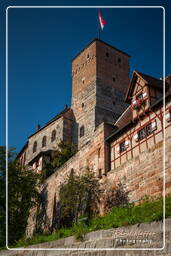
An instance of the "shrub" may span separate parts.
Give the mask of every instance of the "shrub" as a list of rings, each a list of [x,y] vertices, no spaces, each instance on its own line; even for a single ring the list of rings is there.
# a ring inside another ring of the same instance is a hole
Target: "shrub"
[[[81,223],[74,225],[74,229],[73,227],[74,231],[74,237],[77,239],[75,240],[83,241],[86,233],[87,233],[87,230],[85,224]]]
[[[59,168],[60,167],[74,155],[77,151],[77,146],[75,144],[67,142],[61,141],[58,145],[59,150],[58,148],[54,153],[52,162],[52,166],[56,168]]]
[[[126,190],[125,185],[121,183],[120,182],[117,186],[109,190],[106,196],[105,201],[105,209],[107,212],[112,210],[113,207],[123,207],[127,205],[128,205],[129,201],[129,197],[128,196],[129,192],[127,191]]]
[[[84,175],[80,176],[72,174],[68,177],[68,179],[65,183],[61,185],[60,190],[59,196],[60,198],[59,203],[60,201],[60,226],[71,226],[72,224],[77,222],[79,217],[82,215],[87,214],[88,218],[94,213],[98,213],[98,208],[99,196],[100,192],[98,180],[95,178],[93,173],[89,171],[87,171]]]

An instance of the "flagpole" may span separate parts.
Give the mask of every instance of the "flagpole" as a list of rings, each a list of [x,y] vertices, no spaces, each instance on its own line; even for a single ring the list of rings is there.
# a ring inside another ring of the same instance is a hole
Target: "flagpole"
[[[100,29],[99,16],[99,8],[98,11],[98,16],[97,14],[98,18],[98,38],[100,41]]]

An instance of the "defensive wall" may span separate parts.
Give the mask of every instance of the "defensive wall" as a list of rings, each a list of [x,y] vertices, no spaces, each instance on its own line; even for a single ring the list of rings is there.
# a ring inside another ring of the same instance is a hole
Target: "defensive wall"
[[[145,196],[156,197],[162,197],[164,190],[163,183],[165,174],[165,193],[167,194],[171,193],[171,141],[170,124],[166,130],[164,143],[162,140],[148,148],[133,158],[125,162],[117,168],[114,168],[109,171],[105,159],[109,161],[109,149],[105,144],[105,139],[110,134],[113,127],[104,123],[96,128],[94,140],[79,151],[60,168],[55,171],[45,182],[42,187],[44,210],[43,224],[42,229],[45,230],[51,227],[54,217],[56,206],[59,200],[59,195],[60,185],[67,180],[66,179],[73,170],[75,174],[83,174],[88,169],[94,172],[99,179],[99,181],[104,191],[104,194],[114,187],[119,183],[125,184],[126,188],[129,193],[130,202],[139,203]],[[27,236],[31,236],[34,232],[36,217],[35,218],[36,209],[33,209],[28,221]],[[102,197],[100,207],[100,214],[104,214],[104,208],[103,199]],[[163,142],[165,146],[165,152],[163,147]],[[165,157],[162,156],[165,153]]]

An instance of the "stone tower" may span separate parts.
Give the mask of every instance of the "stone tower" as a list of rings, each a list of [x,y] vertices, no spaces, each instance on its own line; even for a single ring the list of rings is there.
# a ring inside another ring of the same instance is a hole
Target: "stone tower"
[[[124,102],[124,98],[129,81],[129,55],[115,48],[100,40],[95,39],[74,58],[72,62],[72,108],[75,116],[76,126],[76,130],[78,147],[80,148],[90,141],[97,126],[103,122],[112,123],[119,117],[126,107]]]

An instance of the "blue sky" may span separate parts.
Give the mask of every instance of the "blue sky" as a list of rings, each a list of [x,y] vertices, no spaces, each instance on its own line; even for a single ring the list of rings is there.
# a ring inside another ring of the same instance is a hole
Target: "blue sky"
[[[9,55],[8,62],[8,66],[9,92],[8,96],[9,106],[9,132],[8,136],[9,140],[9,146],[14,146],[18,152],[27,140],[27,137],[33,133],[38,123],[42,126],[50,119],[63,109],[66,104],[70,105],[71,101],[71,64],[72,58],[97,36],[97,28],[98,22],[97,9],[93,8],[37,8],[39,9],[31,8],[11,8],[8,12],[9,31],[8,50]],[[101,39],[117,48],[126,52],[131,55],[130,62],[130,77],[134,69],[159,78],[163,75],[163,41],[162,37],[163,29],[163,10],[154,8],[101,8],[101,12],[103,17],[107,23],[104,29],[101,33]],[[0,44],[1,55],[0,68],[2,75],[0,78],[2,87],[1,99],[1,120],[2,120],[0,144],[5,145],[5,9],[7,6],[30,5],[80,5],[80,1],[31,1],[19,1],[1,1],[1,15],[0,19],[2,26]],[[169,58],[169,41],[171,43],[169,31],[170,21],[168,16],[169,8],[167,1],[121,1],[113,1],[82,1],[81,5],[108,5],[112,6],[123,5],[155,5],[166,6],[166,75],[171,73]]]

